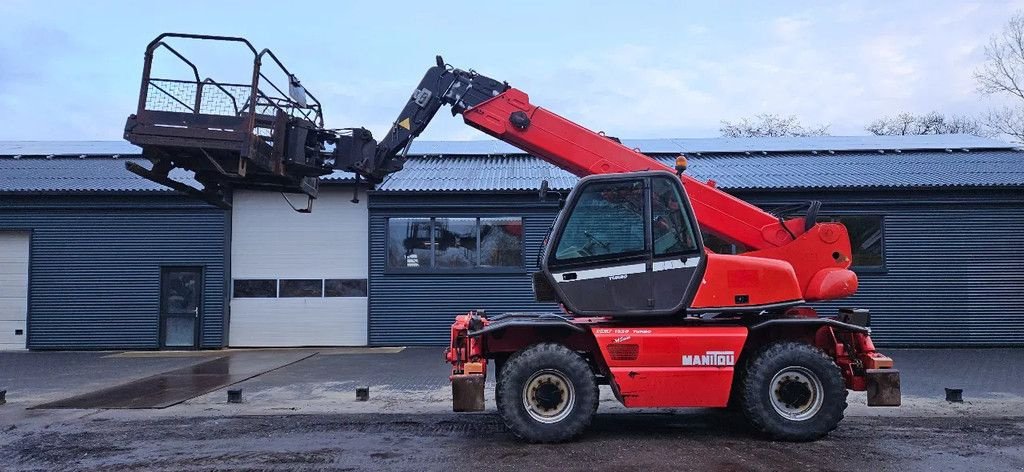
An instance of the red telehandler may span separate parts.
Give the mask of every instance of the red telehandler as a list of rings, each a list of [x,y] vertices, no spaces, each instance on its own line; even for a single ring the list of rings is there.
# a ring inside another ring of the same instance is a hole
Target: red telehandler
[[[740,410],[755,428],[777,439],[800,441],[818,439],[836,428],[844,414],[848,390],[867,391],[868,406],[899,406],[901,396],[898,370],[871,343],[868,311],[847,308],[832,316],[821,316],[807,303],[850,297],[857,289],[848,234],[842,224],[817,222],[818,203],[810,203],[804,216],[783,219],[684,174],[687,159],[680,155],[673,170],[617,141],[532,104],[526,93],[478,73],[450,67],[438,56],[389,130],[378,143],[366,129],[325,130],[319,103],[268,49],[259,51],[242,38],[164,33],[147,46],[138,110],[126,123],[125,139],[140,146],[153,168],[127,164],[132,172],[227,208],[231,188],[251,188],[316,195],[317,177],[342,169],[374,183],[401,169],[411,143],[445,104],[471,126],[583,178],[568,196],[544,243],[533,282],[536,299],[558,303],[562,312],[488,314],[479,309],[456,317],[445,357],[451,364],[454,411],[483,411],[487,363],[494,362],[496,409],[514,434],[531,442],[560,442],[582,434],[597,409],[599,385],[607,385],[625,407],[726,407]],[[253,55],[251,81],[228,84],[199,76],[197,67],[169,44],[190,39],[242,44]],[[186,64],[193,75],[183,78],[154,77],[152,65],[157,52]],[[740,255],[716,254],[703,245],[700,229],[751,249]],[[202,190],[168,177],[173,168],[191,169]],[[273,83],[266,62],[284,79]]]

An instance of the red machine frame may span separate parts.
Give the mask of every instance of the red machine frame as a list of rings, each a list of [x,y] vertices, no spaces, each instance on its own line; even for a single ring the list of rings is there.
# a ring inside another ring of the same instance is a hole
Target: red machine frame
[[[457,317],[451,331],[451,343],[445,358],[453,365],[452,378],[456,411],[482,410],[482,382],[488,359],[500,359],[537,342],[554,341],[588,355],[594,370],[606,379],[621,402],[628,407],[727,407],[735,381],[734,370],[751,350],[777,339],[800,340],[817,347],[835,360],[849,389],[869,392],[869,405],[899,405],[898,383],[894,391],[890,376],[896,373],[891,359],[875,351],[867,328],[831,319],[819,318],[811,307],[790,308],[780,318],[752,325],[738,318],[731,324],[710,324],[694,319],[663,320],[649,325],[611,318],[566,318],[564,323],[551,323],[547,326],[510,326],[489,332],[492,322],[476,311]],[[858,278],[849,268],[852,261],[848,234],[842,224],[808,222],[802,217],[783,220],[752,205],[678,171],[699,223],[711,232],[754,249],[742,256],[782,261],[793,267],[804,301],[832,300],[855,293]],[[465,123],[579,176],[654,170],[665,167],[651,158],[529,102],[528,94],[510,87],[493,98],[462,111]],[[705,279],[727,280],[728,274],[705,275]],[[694,356],[712,361],[686,364]],[[704,302],[699,294],[692,304],[696,308]]]

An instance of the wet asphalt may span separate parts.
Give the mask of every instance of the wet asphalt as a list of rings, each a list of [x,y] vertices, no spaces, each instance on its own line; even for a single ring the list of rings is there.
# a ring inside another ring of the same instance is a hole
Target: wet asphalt
[[[18,427],[8,427],[0,444],[3,470],[409,470],[766,470],[1021,470],[1024,466],[1024,421],[993,418],[848,418],[841,428],[825,439],[810,443],[777,443],[751,434],[742,421],[721,412],[698,411],[687,414],[600,414],[586,435],[573,443],[553,445],[527,445],[510,436],[495,414],[457,415],[308,415],[195,418],[166,418],[138,421],[85,419],[18,436]]]
[[[0,355],[0,389],[7,388],[9,404],[0,406],[0,471],[44,470],[784,470],[1024,470],[1024,415],[1010,411],[946,408],[934,415],[926,407],[909,416],[849,416],[827,439],[801,444],[774,442],[753,433],[739,417],[716,410],[684,410],[662,413],[605,410],[580,440],[560,445],[527,445],[512,437],[493,411],[477,414],[446,414],[446,398],[427,396],[447,384],[447,369],[437,348],[418,348],[389,353],[321,351],[315,355],[303,350],[233,352],[241,362],[226,371],[243,379],[232,388],[245,388],[247,403],[226,411],[221,390],[162,410],[26,409],[40,403],[95,392],[172,372],[210,373],[203,365],[225,354],[221,352],[175,357],[121,355],[116,353],[21,353]],[[904,395],[940,401],[944,387],[964,388],[966,399],[997,403],[1024,394],[1024,350],[888,350],[904,373]],[[372,385],[371,412],[345,409],[330,395],[310,408],[303,399],[333,389],[346,400],[356,385]],[[398,402],[384,402],[380,396],[382,385],[397,389]],[[427,407],[411,414],[403,399],[425,400]]]
[[[179,369],[185,369],[230,354],[241,368],[226,372],[235,377],[230,381],[246,380],[237,386],[250,390],[332,381],[355,385],[386,385],[407,390],[426,390],[446,387],[450,366],[444,362],[441,347],[415,347],[392,353],[375,353],[356,350],[344,351],[297,349],[241,351],[205,351],[193,356],[161,357],[158,351],[137,357],[108,352],[44,352],[0,353],[0,389],[8,389],[8,400],[51,401],[91,392]],[[946,388],[963,388],[965,399],[998,398],[1007,395],[1024,396],[1024,349],[882,349],[893,358],[902,373],[902,388],[905,396],[942,399]],[[261,369],[272,372],[259,375]],[[301,362],[287,365],[301,358]]]

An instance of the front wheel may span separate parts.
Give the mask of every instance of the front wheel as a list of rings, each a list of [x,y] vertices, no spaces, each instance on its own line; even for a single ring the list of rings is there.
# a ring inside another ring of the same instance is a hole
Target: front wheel
[[[597,406],[599,394],[594,374],[590,366],[580,355],[564,346],[556,343],[541,343],[529,347],[513,355],[505,362],[497,379],[496,394],[499,412],[504,422],[516,436],[531,442],[555,443],[570,440],[581,434],[590,423]]]
[[[843,417],[846,406],[847,391],[839,368],[824,352],[808,344],[796,342],[781,342],[768,345],[755,354],[746,365],[740,385],[740,398],[743,413],[754,426],[776,439],[795,441],[807,441],[821,438],[836,428]]]

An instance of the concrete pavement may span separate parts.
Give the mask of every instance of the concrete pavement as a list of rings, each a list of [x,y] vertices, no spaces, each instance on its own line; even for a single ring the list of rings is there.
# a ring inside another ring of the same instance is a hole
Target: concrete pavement
[[[162,352],[34,352],[0,353],[0,389],[7,388],[9,405],[0,409],[0,416],[13,410],[88,392],[172,370],[198,364],[219,356],[253,357],[271,365],[276,357],[284,360],[311,356],[301,361],[191,399],[182,404],[155,414],[236,414],[290,411],[316,413],[344,412],[441,413],[451,410],[447,366],[442,357],[442,347],[403,348],[287,349],[201,351],[192,353]],[[1024,349],[888,349],[902,375],[904,407],[897,409],[869,409],[863,406],[863,394],[852,393],[850,415],[901,415],[972,414],[995,416],[1024,414]],[[944,401],[945,387],[963,389],[966,403],[950,404]],[[239,406],[225,403],[227,388],[242,388],[245,402]],[[355,402],[355,386],[370,386],[371,402]],[[607,390],[602,399],[602,408],[614,410],[618,405]]]
[[[553,446],[528,446],[511,437],[493,412],[492,386],[487,391],[489,413],[451,414],[447,370],[439,348],[344,349],[215,351],[193,353],[37,352],[0,354],[0,389],[7,388],[10,403],[0,406],[0,470],[102,469],[153,470],[259,469],[396,470],[541,469],[569,470],[690,469],[765,470],[846,470],[867,467],[878,470],[991,469],[1024,469],[1024,385],[1024,350],[884,350],[895,358],[903,376],[904,407],[891,409],[866,408],[863,394],[851,394],[847,418],[830,437],[810,444],[775,443],[753,434],[734,416],[718,410],[626,410],[605,389],[593,428],[577,443]],[[272,360],[316,355],[164,409],[126,410],[29,410],[32,405],[198,364],[227,354]],[[952,404],[943,400],[943,387],[964,388],[965,404]],[[244,403],[226,404],[227,388],[242,388]],[[355,401],[355,386],[370,386],[370,402]]]

